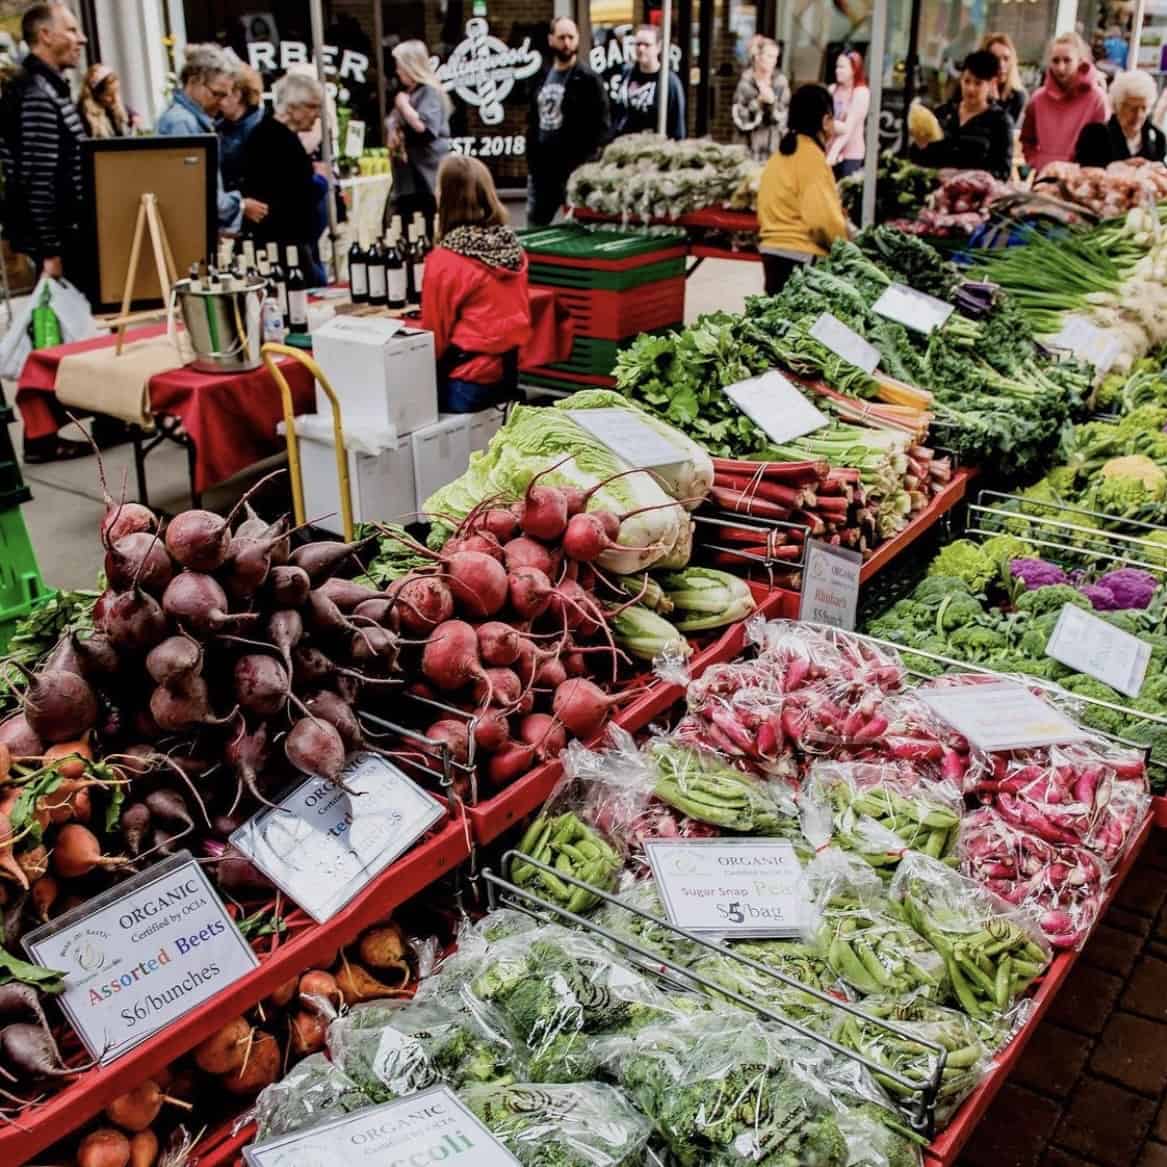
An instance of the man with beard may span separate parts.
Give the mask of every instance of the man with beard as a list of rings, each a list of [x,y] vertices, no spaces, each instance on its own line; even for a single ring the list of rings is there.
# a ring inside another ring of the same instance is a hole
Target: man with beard
[[[568,177],[575,168],[592,158],[607,135],[609,123],[608,103],[600,78],[578,59],[579,33],[576,24],[566,17],[556,17],[551,22],[548,41],[553,56],[552,65],[535,81],[530,102],[527,141],[528,171],[528,225],[537,226],[549,224],[563,203]]]

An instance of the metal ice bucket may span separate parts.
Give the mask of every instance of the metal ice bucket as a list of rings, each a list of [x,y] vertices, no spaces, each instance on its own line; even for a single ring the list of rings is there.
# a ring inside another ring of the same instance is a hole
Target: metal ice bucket
[[[256,278],[244,285],[238,280],[231,281],[237,286],[231,289],[199,287],[187,279],[176,282],[173,291],[181,310],[187,334],[196,355],[192,368],[207,372],[242,372],[256,369],[261,365],[262,327],[262,307],[265,296],[265,281]]]

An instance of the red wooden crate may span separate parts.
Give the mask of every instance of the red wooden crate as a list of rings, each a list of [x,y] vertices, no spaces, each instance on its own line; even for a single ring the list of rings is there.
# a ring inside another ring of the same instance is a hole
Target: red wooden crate
[[[684,324],[685,282],[683,275],[624,290],[553,288],[557,301],[571,316],[577,336],[616,340],[622,340],[640,333]]]

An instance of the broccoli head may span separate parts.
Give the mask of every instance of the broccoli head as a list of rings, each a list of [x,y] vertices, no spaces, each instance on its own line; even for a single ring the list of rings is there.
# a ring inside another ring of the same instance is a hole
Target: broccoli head
[[[974,664],[987,663],[1008,648],[1007,638],[997,629],[985,626],[966,625],[953,631],[949,638],[949,644],[953,655]]]
[[[943,635],[973,623],[982,623],[987,615],[979,600],[965,593],[959,593],[950,596],[942,603],[937,611],[934,623],[935,634]]]
[[[1096,509],[1117,517],[1131,517],[1154,512],[1163,501],[1159,489],[1150,487],[1143,479],[1135,476],[1113,476],[1096,479],[1087,496],[1087,503]]]
[[[1074,588],[1066,584],[1059,584],[1025,592],[1017,598],[1016,607],[1018,612],[1031,616],[1040,616],[1048,613],[1059,612],[1064,605],[1069,604],[1085,609],[1091,608],[1090,601]]]
[[[1110,687],[1095,679],[1084,674],[1075,674],[1064,679],[1061,683],[1064,688],[1075,695],[1121,705],[1124,701],[1123,696]],[[1128,719],[1121,713],[1097,706],[1084,704],[1079,719],[1084,725],[1108,734],[1122,734]]]
[[[970,591],[982,592],[997,575],[997,564],[983,552],[981,547],[967,539],[958,539],[944,546],[933,560],[927,571],[927,576],[954,576],[964,581]]]
[[[916,602],[930,607],[933,611],[951,594],[968,594],[970,590],[965,580],[959,577],[931,573],[919,583],[909,598]]]

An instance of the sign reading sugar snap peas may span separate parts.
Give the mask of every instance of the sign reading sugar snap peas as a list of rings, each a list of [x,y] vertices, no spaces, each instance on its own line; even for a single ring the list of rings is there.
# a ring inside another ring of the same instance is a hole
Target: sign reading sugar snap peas
[[[799,934],[808,907],[800,894],[801,866],[792,846],[788,841],[744,839],[707,839],[699,840],[649,840],[644,845],[660,896],[671,923],[690,932],[719,934],[729,938],[792,936]]]

